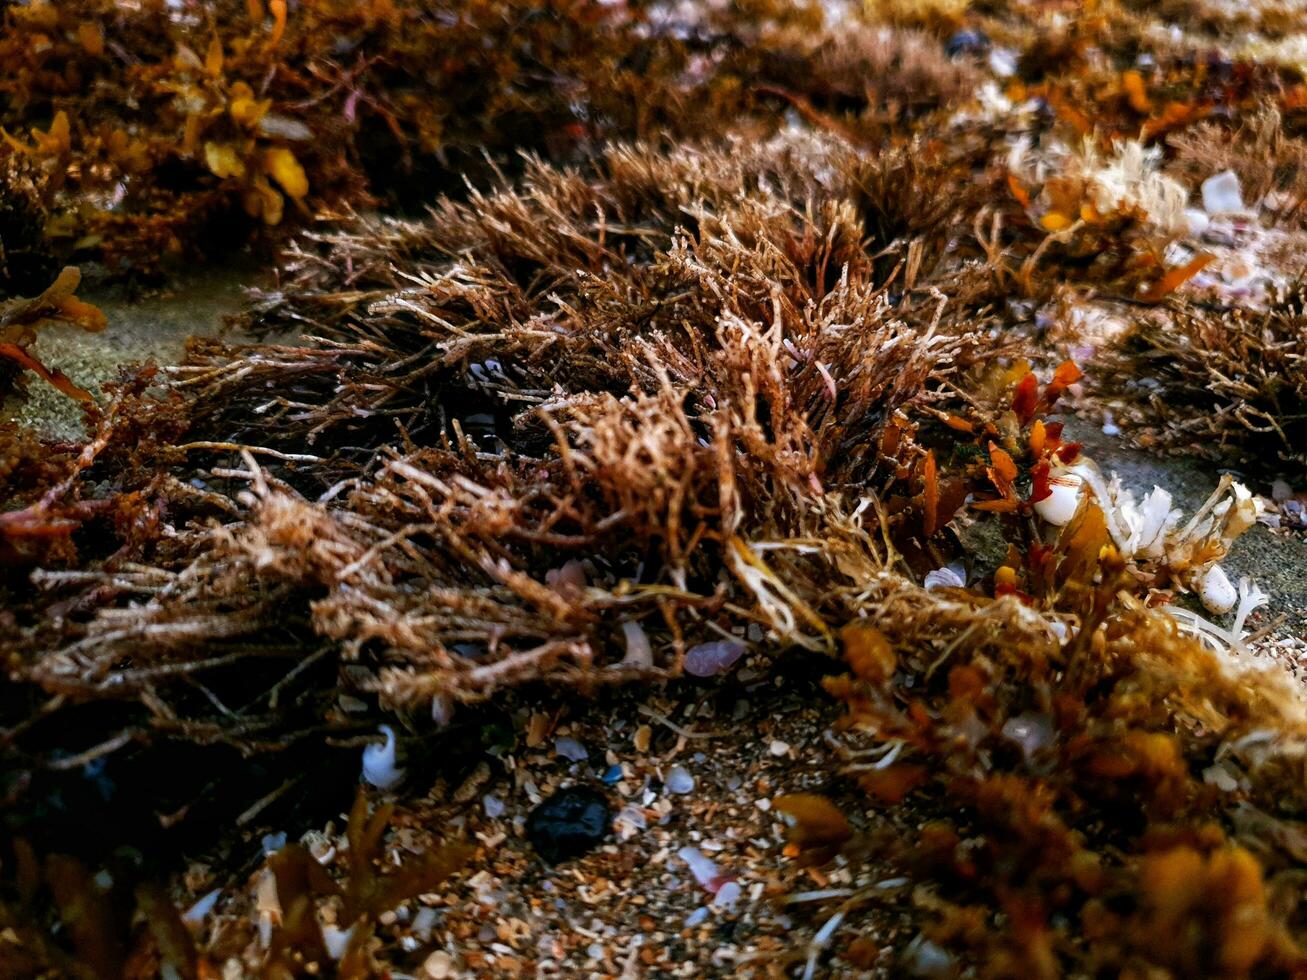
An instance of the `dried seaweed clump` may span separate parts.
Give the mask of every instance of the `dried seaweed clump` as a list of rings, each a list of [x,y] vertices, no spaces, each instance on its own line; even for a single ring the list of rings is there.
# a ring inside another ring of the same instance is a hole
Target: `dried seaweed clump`
[[[1287,132],[1283,115],[1275,106],[1269,106],[1260,112],[1246,116],[1237,128],[1205,122],[1170,137],[1167,141],[1173,157],[1168,169],[1189,186],[1196,186],[1216,174],[1230,170],[1237,175],[1248,204],[1251,208],[1265,207],[1277,221],[1302,218],[1304,201],[1307,197],[1307,142]]]
[[[315,209],[380,201],[395,207],[423,206],[439,192],[459,193],[467,173],[487,173],[486,164],[513,167],[521,150],[560,160],[580,159],[608,140],[774,131],[793,100],[841,119],[904,106],[917,114],[967,96],[973,71],[951,63],[933,40],[905,33],[882,37],[856,16],[837,23],[816,3],[752,3],[670,11],[648,4],[596,4],[586,0],[503,0],[451,5],[435,0],[356,2],[260,0],[178,4],[83,1],[6,5],[0,37],[0,159],[24,169],[42,211],[48,252],[100,258],[117,271],[152,272],[167,256],[192,255],[243,241],[260,228],[301,221]]]
[[[221,693],[245,657],[275,663],[290,642],[318,635],[352,662],[349,682],[402,707],[484,697],[502,685],[551,676],[585,686],[633,676],[676,674],[688,648],[727,636],[769,651],[795,645],[831,651],[836,636],[824,610],[834,567],[876,563],[865,488],[892,490],[908,521],[924,458],[907,416],[955,400],[950,383],[1007,347],[995,333],[942,315],[919,243],[941,239],[956,216],[943,209],[912,219],[912,242],[881,242],[865,221],[873,188],[898,193],[839,143],[806,137],[727,151],[613,149],[593,176],[532,162],[522,185],[439,205],[427,222],[367,221],[313,240],[291,259],[288,289],[255,304],[256,326],[304,325],[300,341],[195,349],[193,363],[174,372],[174,391],[188,396],[189,442],[155,454],[164,475],[182,459],[190,484],[159,477],[167,523],[129,548],[132,565],[40,574],[40,582],[86,615],[64,624],[65,645],[28,661],[24,675],[54,693],[123,698],[148,689],[153,725],[256,741],[278,724],[264,712],[235,722],[192,688],[163,681],[203,669]],[[916,269],[915,295],[890,302],[911,265]],[[941,528],[961,499],[946,496],[933,517]],[[936,169],[929,180],[970,181],[966,170]],[[882,269],[883,252],[901,250],[900,268]],[[182,526],[187,515],[219,520]]]
[[[1307,458],[1307,323],[1301,298],[1294,297],[1263,311],[1242,309],[1219,312],[1187,305],[1161,317],[1139,318],[1124,337],[1114,358],[1120,366],[1103,393],[1134,407],[1139,425],[1133,436],[1143,444],[1194,454],[1226,463],[1267,468],[1303,465]]]

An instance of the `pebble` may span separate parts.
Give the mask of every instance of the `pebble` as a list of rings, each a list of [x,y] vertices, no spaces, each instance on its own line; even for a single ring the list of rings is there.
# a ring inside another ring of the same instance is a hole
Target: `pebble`
[[[698,907],[685,918],[685,926],[689,928],[697,927],[707,919],[709,914],[709,909],[705,906]]]
[[[652,729],[648,724],[639,726],[635,732],[633,738],[633,743],[637,751],[642,753],[648,751],[651,739]]]
[[[550,865],[581,855],[592,849],[608,836],[611,825],[611,812],[607,797],[588,787],[574,786],[562,789],[543,801],[531,811],[526,822],[526,836],[539,855]]]
[[[676,766],[668,773],[665,783],[666,790],[671,793],[681,795],[690,793],[695,788],[695,779],[683,766]]]
[[[496,819],[504,813],[505,805],[503,801],[491,794],[487,794],[483,799],[483,806],[486,816],[491,819]]]
[[[789,753],[790,749],[789,744],[781,740],[773,740],[770,744],[769,751],[772,756],[779,758],[783,757]]]
[[[423,964],[423,973],[430,980],[445,980],[453,974],[454,966],[453,959],[450,954],[442,950],[437,950],[427,957]]]

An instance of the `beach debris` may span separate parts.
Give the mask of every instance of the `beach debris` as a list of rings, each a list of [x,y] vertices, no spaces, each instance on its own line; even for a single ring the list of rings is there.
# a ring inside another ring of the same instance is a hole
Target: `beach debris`
[[[646,632],[639,622],[630,619],[622,624],[626,647],[626,652],[621,665],[644,669],[652,668],[653,663],[653,655],[649,639]]]
[[[1241,213],[1245,211],[1239,178],[1234,172],[1227,170],[1207,178],[1201,185],[1201,193],[1204,211],[1211,216]]]
[[[396,766],[396,738],[393,728],[388,725],[383,725],[378,729],[384,737],[384,743],[371,743],[364,748],[362,758],[362,776],[365,781],[378,789],[387,790],[396,786],[404,779],[405,770]]]
[[[570,761],[577,762],[585,761],[589,756],[589,751],[576,739],[569,736],[560,736],[555,739],[554,748],[555,754]]]
[[[926,574],[922,583],[924,588],[928,591],[949,588],[966,588],[966,571],[964,565],[960,560],[930,571]]]
[[[667,774],[664,784],[669,793],[680,795],[688,794],[694,790],[695,784],[695,779],[685,767],[679,765],[672,768]]]
[[[528,815],[525,827],[526,837],[543,860],[551,865],[583,855],[598,845],[611,832],[612,816],[609,801],[602,793],[584,786],[571,786],[560,789],[537,805]]]
[[[683,665],[686,673],[696,677],[706,678],[720,675],[730,670],[746,652],[747,648],[745,644],[736,640],[717,640],[695,645],[686,651]]]
[[[1237,591],[1220,564],[1213,563],[1197,577],[1196,588],[1203,605],[1211,612],[1219,614],[1228,612],[1235,607],[1238,597]]]
[[[700,849],[690,846],[684,846],[676,852],[677,857],[687,865],[697,883],[706,891],[715,897],[723,887],[735,877],[731,874],[722,872],[717,863],[703,853]]]

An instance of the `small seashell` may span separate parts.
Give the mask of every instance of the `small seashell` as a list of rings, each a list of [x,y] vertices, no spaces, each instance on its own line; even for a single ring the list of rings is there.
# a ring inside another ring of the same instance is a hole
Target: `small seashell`
[[[650,643],[646,632],[638,621],[625,621],[622,626],[626,644],[626,654],[622,662],[622,666],[634,667],[644,669],[652,668],[653,658]]]
[[[212,910],[221,894],[221,889],[213,889],[193,904],[182,916],[184,922],[195,924],[201,923]]]
[[[404,770],[396,767],[396,741],[393,729],[387,725],[382,725],[379,730],[385,737],[385,742],[381,744],[370,744],[364,748],[362,771],[363,779],[376,788],[384,790],[394,787],[404,778]]]
[[[1208,215],[1239,213],[1245,210],[1241,195],[1240,179],[1229,169],[1206,179],[1201,186],[1203,206]]]
[[[1219,564],[1213,564],[1197,579],[1197,590],[1200,598],[1207,611],[1218,614],[1229,612],[1235,605],[1238,599],[1237,591]]]
[[[681,795],[689,793],[694,789],[695,783],[694,777],[682,766],[677,766],[670,770],[665,781],[665,786],[669,793]]]
[[[719,675],[730,669],[743,655],[746,649],[743,643],[733,640],[721,640],[696,645],[687,650],[684,661],[684,668],[687,673],[697,677],[709,677]]]
[[[343,930],[333,925],[323,924],[321,929],[324,946],[330,958],[337,961],[343,957],[348,947],[354,931],[353,925]]]
[[[966,584],[965,577],[965,566],[960,562],[954,562],[927,573],[923,581],[924,588],[928,591],[946,588],[964,588]]]
[[[742,887],[737,881],[728,881],[723,884],[714,897],[711,904],[716,907],[729,911],[733,910],[742,895]]]
[[[588,750],[573,737],[561,736],[555,739],[555,754],[574,762],[580,762],[588,758]]]
[[[677,851],[677,857],[688,865],[697,882],[706,889],[715,893],[720,886],[720,872],[717,864],[696,848],[686,846]]]
[[[1078,475],[1070,473],[1061,473],[1050,478],[1050,495],[1033,504],[1035,513],[1046,522],[1055,526],[1064,526],[1070,522],[1078,510],[1083,479]]]

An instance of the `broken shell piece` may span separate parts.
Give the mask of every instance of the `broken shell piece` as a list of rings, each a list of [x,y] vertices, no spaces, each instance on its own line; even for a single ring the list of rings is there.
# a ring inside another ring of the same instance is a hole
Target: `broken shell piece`
[[[1072,520],[1079,506],[1080,491],[1084,481],[1080,476],[1072,473],[1062,473],[1049,478],[1050,494],[1033,505],[1037,515],[1046,522],[1055,526],[1064,526]]]
[[[265,868],[260,874],[256,888],[256,908],[261,948],[268,948],[270,944],[274,925],[280,925],[282,921],[282,913],[275,876],[271,869]]]
[[[685,672],[697,677],[710,677],[723,673],[728,670],[742,657],[746,650],[745,645],[735,640],[721,640],[698,644],[687,650],[684,660]]]
[[[1205,211],[1191,208],[1184,211],[1184,217],[1189,236],[1195,238],[1201,236],[1208,228],[1210,224],[1210,218]]]
[[[1245,210],[1241,195],[1241,189],[1238,177],[1229,169],[1206,179],[1201,186],[1201,191],[1204,209],[1210,215],[1239,213]]]
[[[966,584],[965,579],[965,568],[961,562],[954,562],[927,573],[923,581],[924,588],[928,591],[946,588],[964,588]]]
[[[343,930],[333,925],[323,924],[321,929],[324,946],[328,954],[332,960],[339,961],[344,955],[352,938],[354,930],[353,925]]]
[[[371,743],[363,749],[362,778],[371,785],[382,790],[390,789],[399,783],[404,777],[404,770],[396,767],[396,741],[393,729],[387,725],[381,725],[380,730],[387,740],[382,744]]]
[[[1235,587],[1219,564],[1213,564],[1198,577],[1197,590],[1202,603],[1208,611],[1219,614],[1229,612],[1234,606],[1238,597]]]
[[[215,888],[203,896],[190,907],[182,916],[182,920],[189,924],[200,924],[212,910],[221,894],[221,889]]]
[[[621,666],[633,667],[644,669],[652,668],[653,662],[651,646],[646,632],[639,622],[633,620],[622,623],[622,627],[626,645],[626,653]]]

